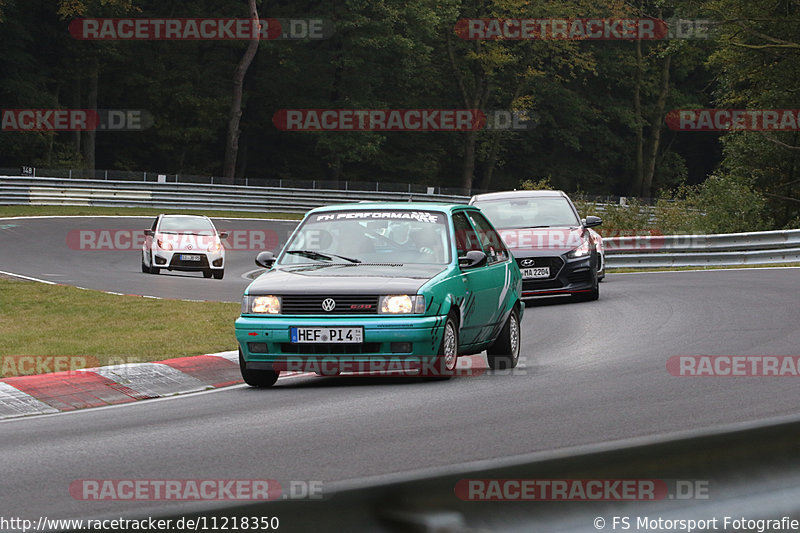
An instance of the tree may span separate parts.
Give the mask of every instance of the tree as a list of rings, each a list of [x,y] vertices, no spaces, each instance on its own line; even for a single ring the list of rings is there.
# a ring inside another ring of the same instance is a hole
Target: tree
[[[73,105],[94,111],[98,110],[98,97],[101,72],[105,58],[114,53],[115,45],[106,42],[100,45],[90,42],[71,42],[69,48],[73,52],[75,69],[72,87],[73,91]],[[59,0],[57,12],[60,17],[65,20],[75,17],[121,17],[139,13],[141,9],[131,0]],[[97,133],[96,128],[74,134],[76,149],[82,152],[87,171],[93,178],[96,165],[96,147]],[[82,94],[82,80],[86,80],[86,94]],[[86,105],[79,106],[82,102]]]
[[[796,81],[800,75],[800,43],[794,23],[800,14],[800,4],[796,1],[777,2],[766,0],[716,0],[707,2],[706,6],[721,23],[716,34],[721,46],[709,57],[709,63],[720,78],[715,94],[719,107],[754,109],[792,109],[797,107],[797,94]],[[722,138],[724,153],[721,171],[742,179],[754,178],[756,186],[765,192],[779,227],[800,214],[800,132],[796,130],[781,132],[754,132],[740,131],[726,133]]]
[[[233,178],[235,173],[237,156],[239,149],[239,139],[240,133],[239,128],[242,112],[242,105],[244,78],[258,50],[260,39],[256,37],[250,40],[246,50],[235,70],[233,80],[233,95],[231,104],[229,125],[226,143],[225,160],[223,170],[223,177]],[[258,25],[259,17],[255,0],[248,0],[250,18],[254,25]]]
[[[538,94],[536,83],[548,78],[563,81],[591,73],[594,67],[594,58],[577,41],[561,40],[460,40],[454,34],[453,27],[457,20],[450,20],[451,26],[445,29],[447,51],[461,103],[468,109],[487,111],[490,104],[501,110],[518,110],[522,107],[534,106],[530,111],[537,112]],[[566,18],[588,16],[598,13],[617,12],[621,3],[612,2],[611,7],[600,10],[591,2],[579,0],[570,3],[554,2],[546,0],[531,1],[513,0],[466,0],[458,3],[457,19],[488,18]],[[471,131],[464,133],[462,179],[461,186],[469,191],[475,184],[479,142],[483,139],[489,146],[483,151],[486,164],[482,177],[477,177],[480,188],[489,188],[500,148],[502,132],[496,130],[490,133]]]

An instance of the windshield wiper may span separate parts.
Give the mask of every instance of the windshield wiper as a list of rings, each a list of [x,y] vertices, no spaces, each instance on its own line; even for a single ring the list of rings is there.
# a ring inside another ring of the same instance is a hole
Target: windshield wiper
[[[324,254],[311,250],[287,250],[286,253],[300,255],[311,259],[320,260],[331,261],[333,257],[345,260],[351,263],[360,263],[362,262],[358,259],[351,258],[334,254]]]

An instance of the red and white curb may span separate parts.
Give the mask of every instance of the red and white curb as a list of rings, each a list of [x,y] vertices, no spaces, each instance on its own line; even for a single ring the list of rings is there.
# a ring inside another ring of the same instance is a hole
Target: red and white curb
[[[238,352],[231,351],[213,354],[172,359],[151,363],[137,363],[27,376],[12,377],[0,379],[0,419],[42,414],[46,414],[125,403],[146,399],[190,393],[242,383],[238,362]]]
[[[49,414],[133,402],[139,400],[159,398],[209,390],[243,383],[238,362],[238,350],[212,354],[179,358],[147,363],[133,363],[36,375],[12,377],[0,379],[0,420],[34,415]],[[458,362],[459,368],[477,368],[486,362],[480,356],[462,356]],[[302,377],[317,376],[312,372],[281,372],[280,380]]]

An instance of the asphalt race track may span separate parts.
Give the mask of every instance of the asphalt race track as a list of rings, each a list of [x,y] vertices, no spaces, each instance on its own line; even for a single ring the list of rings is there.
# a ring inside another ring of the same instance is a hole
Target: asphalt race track
[[[601,287],[600,301],[575,304],[550,304],[527,307],[523,322],[523,360],[516,371],[441,381],[364,378],[301,378],[282,380],[270,391],[238,386],[211,392],[83,411],[0,422],[0,506],[6,515],[25,517],[76,518],[197,511],[203,505],[156,502],[90,502],[74,500],[69,493],[70,482],[82,479],[273,479],[285,484],[294,479],[331,483],[522,454],[752,421],[800,412],[796,378],[692,378],[671,376],[666,369],[667,358],[677,355],[796,355],[800,344],[799,269],[754,269],[742,270],[609,275]],[[93,219],[0,221],[18,226],[0,230],[0,270],[97,289],[170,297],[238,301],[255,252],[231,252],[225,280],[203,279],[200,274],[142,275],[135,252],[74,252],[64,245],[66,232],[71,228],[144,227],[144,219]],[[257,221],[226,222],[219,229],[251,228]]]
[[[219,231],[230,231],[230,246],[226,246],[226,272],[223,280],[205,279],[200,272],[170,272],[163,269],[159,275],[143,274],[140,269],[141,241],[137,245],[131,233],[137,230],[141,236],[144,229],[150,227],[154,217],[61,217],[53,218],[0,219],[0,270],[49,281],[99,290],[167,298],[196,299],[239,302],[244,289],[251,280],[247,275],[258,268],[253,261],[259,251],[279,249],[296,225],[297,221],[249,219],[212,219]]]

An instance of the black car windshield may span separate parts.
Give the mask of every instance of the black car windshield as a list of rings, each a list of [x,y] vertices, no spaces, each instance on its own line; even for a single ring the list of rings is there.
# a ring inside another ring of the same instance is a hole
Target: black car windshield
[[[316,264],[334,263],[343,264],[405,263],[446,264],[450,262],[449,241],[445,214],[426,211],[398,210],[361,210],[355,211],[339,211],[313,214],[305,220],[287,244],[278,262],[279,265]]]
[[[214,228],[209,220],[201,217],[185,216],[172,216],[168,217],[164,216],[161,220],[159,227],[159,232],[163,233],[196,234],[214,234]]]
[[[578,226],[580,222],[566,198],[559,196],[549,197],[523,197],[476,201],[475,205],[479,207],[496,228],[500,229],[545,227]]]

